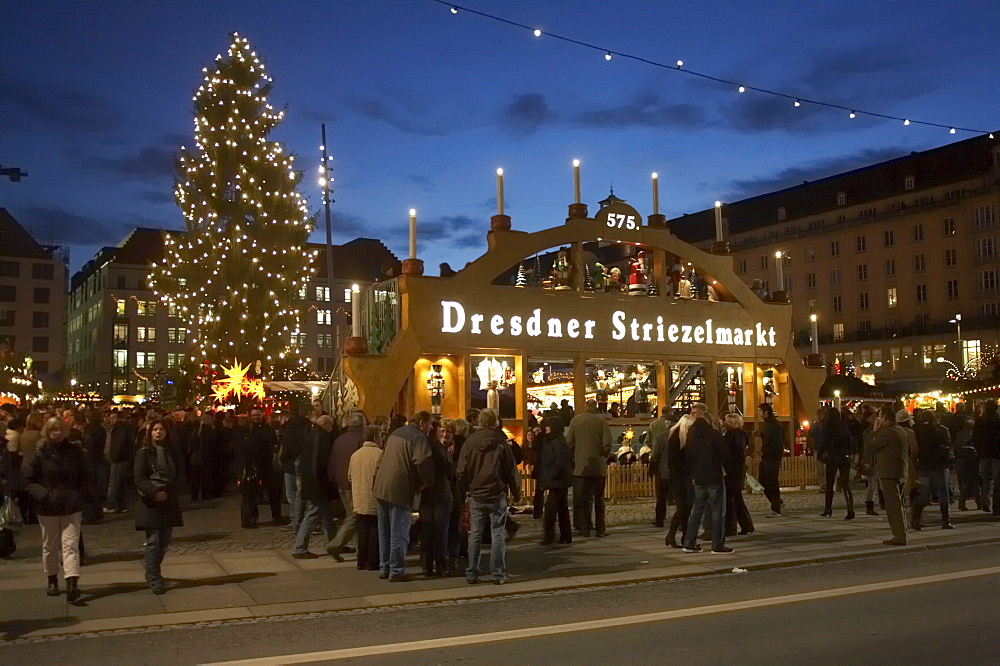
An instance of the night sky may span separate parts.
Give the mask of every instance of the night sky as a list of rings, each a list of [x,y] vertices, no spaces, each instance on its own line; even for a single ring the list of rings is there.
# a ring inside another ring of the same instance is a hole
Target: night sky
[[[287,107],[286,121],[271,137],[284,142],[307,174],[300,188],[317,212],[321,201],[314,171],[319,162],[320,122],[327,122],[328,148],[335,158],[334,242],[365,236],[382,238],[401,259],[405,255],[407,210],[418,209],[421,257],[433,275],[442,260],[457,268],[481,254],[495,203],[495,170],[504,167],[507,211],[515,229],[536,230],[562,223],[572,199],[571,160],[581,159],[583,196],[593,214],[611,187],[645,215],[650,213],[650,172],[660,173],[661,212],[671,217],[732,201],[975,135],[859,116],[780,100],[618,57],[606,62],[603,54],[423,0],[295,2],[46,2],[7,0],[0,4],[0,163],[30,173],[21,183],[0,182],[0,202],[40,240],[71,246],[71,268],[76,271],[102,245],[116,245],[134,225],[181,229],[183,222],[172,196],[173,160],[179,145],[192,145],[192,91],[201,84],[201,69],[227,48],[231,30],[249,38],[275,81],[271,104]],[[999,130],[1000,4],[994,0],[654,2],[463,0],[466,6],[548,31],[663,63],[685,62],[685,67],[733,81],[875,112],[983,130]]]

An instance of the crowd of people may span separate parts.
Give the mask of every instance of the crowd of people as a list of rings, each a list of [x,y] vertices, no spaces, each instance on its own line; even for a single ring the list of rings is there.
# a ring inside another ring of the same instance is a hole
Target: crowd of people
[[[239,525],[246,530],[260,527],[259,504],[269,504],[271,525],[294,532],[293,558],[305,559],[323,556],[310,550],[310,539],[321,533],[326,554],[339,561],[356,549],[358,569],[376,571],[391,583],[409,580],[406,561],[412,539],[419,538],[422,572],[429,577],[458,574],[463,557],[465,578],[472,585],[488,574],[494,584],[507,582],[506,541],[518,529],[509,512],[521,500],[521,468],[535,479],[534,518],[542,520],[542,546],[608,535],[604,494],[613,441],[608,421],[592,399],[578,415],[555,409],[529,421],[521,444],[508,438],[496,410],[469,410],[465,419],[449,419],[420,410],[409,418],[352,412],[339,423],[315,402],[289,414],[212,412],[38,407],[27,411],[0,405],[7,445],[0,454],[0,492],[15,499],[26,522],[41,525],[43,566],[50,596],[60,596],[58,576],[62,570],[70,602],[80,599],[80,560],[85,557],[83,527],[111,514],[134,511],[135,529],[144,533],[146,580],[156,595],[167,591],[160,569],[175,527],[183,526],[182,493],[195,502],[221,497],[235,487],[240,496]],[[822,407],[808,434],[819,463],[825,500],[823,516],[831,516],[837,484],[845,494],[848,520],[855,518],[852,485],[866,485],[866,513],[877,515],[876,503],[886,511],[892,534],[886,545],[905,545],[907,529],[921,530],[923,509],[934,501],[940,505],[943,528],[950,529],[951,469],[957,470],[958,510],[977,508],[1000,516],[1000,420],[995,402],[986,402],[974,415],[961,403],[953,414],[934,409],[912,413],[892,406],[854,411]],[[691,553],[703,550],[698,539],[710,541],[712,554],[732,554],[726,538],[754,533],[754,521],[742,497],[749,463],[759,457],[756,474],[774,518],[783,513],[778,471],[787,449],[784,430],[767,402],[758,406],[756,431],[748,433],[739,413],[714,416],[705,404],[695,403],[688,414],[661,416],[651,422],[649,468],[656,492],[654,525],[667,528],[665,545]],[[483,543],[491,543],[487,568],[480,563]],[[668,525],[667,506],[675,509]]]

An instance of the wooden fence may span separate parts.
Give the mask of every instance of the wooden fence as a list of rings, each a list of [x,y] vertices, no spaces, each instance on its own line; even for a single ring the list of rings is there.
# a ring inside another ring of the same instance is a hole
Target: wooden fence
[[[654,477],[649,473],[648,465],[635,464],[627,466],[609,465],[604,497],[610,501],[655,498]],[[803,490],[808,486],[818,484],[816,461],[814,457],[802,455],[793,457],[787,456],[782,459],[779,477],[780,486],[786,488],[795,487]],[[533,497],[537,480],[530,478],[530,469],[522,471],[522,492],[526,501]],[[753,464],[748,471],[755,475],[757,465]]]

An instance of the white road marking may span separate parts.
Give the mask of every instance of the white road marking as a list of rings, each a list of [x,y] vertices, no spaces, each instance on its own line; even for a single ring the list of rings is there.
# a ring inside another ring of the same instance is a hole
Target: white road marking
[[[377,645],[213,663],[206,666],[274,666],[377,656],[433,649],[448,648],[511,640],[518,640],[591,630],[602,630],[644,623],[650,623],[823,599],[985,576],[1000,574],[1000,566],[979,569],[823,590],[781,596],[673,610],[579,622],[477,634]]]

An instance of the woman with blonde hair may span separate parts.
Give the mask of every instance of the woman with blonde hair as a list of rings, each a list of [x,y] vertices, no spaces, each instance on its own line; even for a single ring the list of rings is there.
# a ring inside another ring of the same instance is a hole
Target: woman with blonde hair
[[[669,431],[666,451],[670,482],[670,491],[675,503],[675,511],[667,534],[665,538],[665,544],[674,548],[681,548],[676,539],[676,532],[680,529],[683,542],[687,529],[693,501],[693,488],[688,467],[684,459],[683,448],[687,440],[688,432],[696,419],[691,414],[684,414],[679,420]]]
[[[60,418],[52,417],[43,426],[37,454],[32,461],[27,475],[28,489],[34,500],[42,535],[42,557],[44,570],[48,580],[47,595],[59,596],[58,575],[61,564],[67,588],[67,600],[72,604],[82,596],[78,586],[80,574],[80,533],[82,514],[90,489],[84,452],[69,440],[69,425]]]
[[[725,473],[726,498],[725,519],[725,536],[735,536],[739,527],[739,535],[748,535],[753,533],[754,529],[752,518],[743,498],[743,488],[745,480],[745,468],[749,443],[749,437],[743,429],[744,419],[737,412],[725,413],[723,437],[726,443]]]

